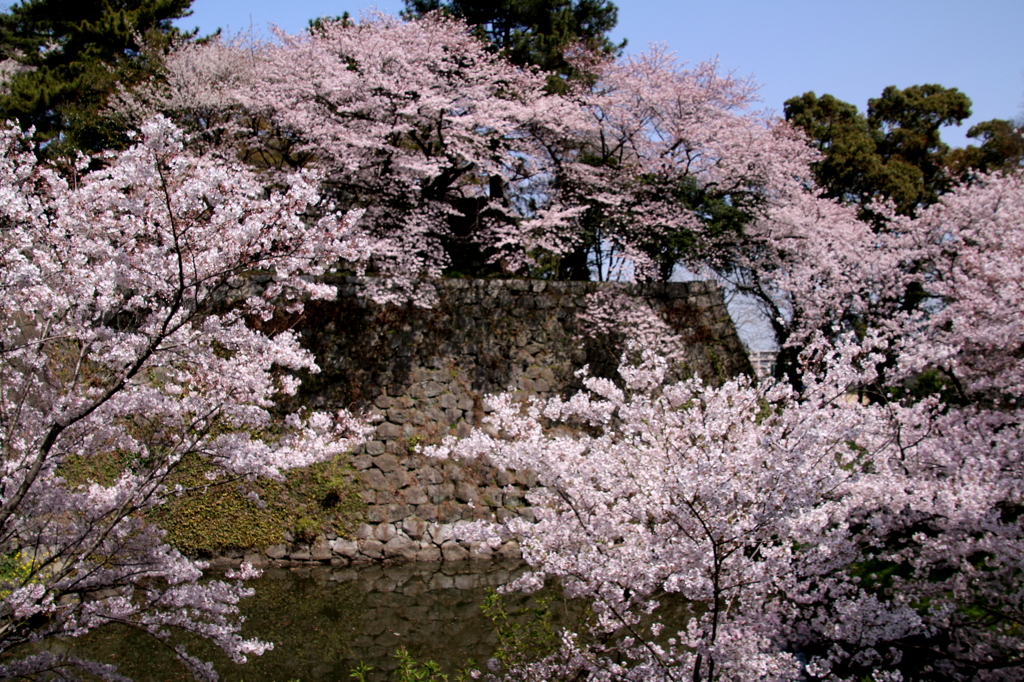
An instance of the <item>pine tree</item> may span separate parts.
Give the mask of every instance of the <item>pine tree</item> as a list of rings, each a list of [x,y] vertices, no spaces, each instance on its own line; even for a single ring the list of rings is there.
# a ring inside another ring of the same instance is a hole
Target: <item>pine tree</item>
[[[565,52],[576,44],[604,56],[616,56],[627,43],[614,44],[607,36],[617,23],[617,7],[607,0],[461,0],[404,0],[406,9],[403,14],[407,18],[419,17],[433,11],[441,11],[463,19],[473,26],[509,60],[520,66],[535,65],[548,73],[548,91],[564,92],[568,82],[587,79],[588,73],[565,58]]]
[[[817,181],[826,191],[826,195],[860,205],[863,217],[877,222],[880,218],[870,207],[871,202],[883,198],[893,201],[899,214],[913,216],[921,208],[935,203],[952,185],[945,168],[951,150],[941,139],[940,127],[960,123],[971,115],[971,100],[957,89],[932,84],[914,86],[900,90],[894,86],[887,87],[879,98],[869,99],[867,115],[860,114],[855,106],[826,94],[820,97],[812,92],[787,100],[784,105],[786,119],[806,132],[812,144],[824,155],[814,168]]]
[[[25,129],[33,126],[35,147],[52,157],[72,155],[77,151],[92,153],[118,145],[123,133],[115,118],[104,113],[104,106],[110,94],[121,84],[133,84],[152,74],[157,64],[155,56],[181,33],[171,25],[171,20],[189,15],[190,0],[107,0],[82,2],[73,0],[23,0],[0,15],[0,67],[7,76],[0,99],[0,117],[15,120]]]

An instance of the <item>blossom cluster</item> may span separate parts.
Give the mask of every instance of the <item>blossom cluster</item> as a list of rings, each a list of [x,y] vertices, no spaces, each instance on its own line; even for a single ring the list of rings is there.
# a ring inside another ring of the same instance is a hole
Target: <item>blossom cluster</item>
[[[511,395],[494,397],[489,429],[429,450],[433,456],[488,457],[500,466],[537,471],[543,487],[532,493],[538,523],[477,524],[477,540],[516,536],[533,571],[509,588],[532,589],[556,578],[570,595],[591,599],[595,616],[586,637],[569,636],[558,655],[507,672],[511,679],[724,679],[732,680],[801,679],[1017,679],[1024,642],[1019,632],[1024,596],[1021,586],[1024,414],[1021,409],[1021,277],[1024,194],[1019,176],[993,176],[953,192],[915,219],[900,220],[891,234],[863,233],[861,260],[822,246],[836,239],[818,214],[801,223],[807,251],[788,250],[771,272],[802,313],[793,335],[803,340],[798,384],[741,378],[719,386],[666,380],[666,360],[652,353],[624,355],[619,382],[589,377],[584,391],[569,398],[517,402]],[[817,328],[836,321],[845,309],[873,322],[863,334],[823,335]],[[893,286],[918,285],[930,303],[903,311],[886,300]]]
[[[265,335],[253,323],[282,301],[295,309],[306,298],[334,295],[315,279],[339,260],[364,260],[367,247],[352,228],[356,217],[327,213],[312,221],[307,214],[319,201],[315,174],[303,171],[270,192],[252,171],[209,155],[200,157],[186,151],[181,130],[159,116],[141,127],[134,145],[72,184],[34,159],[19,131],[3,129],[0,139],[0,385],[0,555],[19,570],[4,572],[0,613],[0,678],[80,665],[55,653],[16,655],[30,645],[53,636],[78,635],[108,622],[125,623],[164,639],[177,630],[196,633],[213,641],[239,662],[269,645],[240,639],[237,600],[247,593],[240,580],[199,582],[203,565],[173,550],[142,513],[173,494],[167,482],[178,471],[204,461],[216,483],[281,476],[283,470],[328,458],[346,450],[362,430],[351,415],[297,414],[273,422],[270,411],[277,396],[295,391],[287,370],[317,371],[316,363],[291,331]],[[214,678],[212,670],[182,650],[181,656],[199,677]],[[93,665],[84,671],[113,679],[114,672]],[[113,476],[103,477],[104,463],[116,464]]]

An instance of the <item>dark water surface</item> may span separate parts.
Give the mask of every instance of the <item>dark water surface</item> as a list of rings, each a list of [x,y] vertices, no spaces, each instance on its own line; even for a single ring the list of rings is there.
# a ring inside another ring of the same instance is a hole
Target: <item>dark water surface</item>
[[[256,588],[256,595],[241,604],[247,618],[242,635],[275,642],[275,649],[242,665],[235,665],[203,642],[189,645],[189,652],[214,662],[222,680],[277,681],[350,680],[350,671],[362,662],[376,670],[367,679],[388,680],[386,672],[398,667],[393,654],[403,646],[420,661],[435,660],[448,674],[465,667],[471,658],[482,666],[497,648],[497,634],[479,608],[489,592],[522,572],[521,565],[475,562],[334,568],[269,569],[250,585]],[[117,665],[122,673],[137,680],[167,682],[192,679],[165,646],[150,638],[130,631],[111,629],[90,634],[85,641],[69,644],[95,660]],[[527,597],[513,597],[513,606],[529,604]]]

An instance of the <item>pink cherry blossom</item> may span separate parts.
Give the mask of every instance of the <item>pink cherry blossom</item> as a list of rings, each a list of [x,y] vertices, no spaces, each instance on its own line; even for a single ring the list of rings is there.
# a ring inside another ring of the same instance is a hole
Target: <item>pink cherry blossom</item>
[[[106,679],[119,679],[112,669],[66,660],[56,653],[24,656],[27,646],[52,637],[75,636],[110,622],[127,624],[164,639],[173,631],[190,631],[211,640],[238,662],[270,645],[239,638],[238,599],[248,593],[241,581],[255,575],[247,568],[228,581],[198,582],[203,566],[172,549],[140,513],[173,494],[164,484],[186,457],[201,456],[226,480],[255,476],[280,477],[283,470],[329,458],[348,449],[362,430],[350,415],[296,414],[280,423],[281,437],[267,442],[254,435],[269,428],[275,396],[295,390],[278,376],[282,370],[318,370],[294,333],[263,334],[246,320],[264,315],[281,299],[298,308],[304,299],[335,295],[315,280],[341,259],[354,263],[367,257],[367,243],[352,229],[356,218],[322,210],[315,221],[307,216],[319,203],[317,175],[307,170],[287,177],[269,194],[260,179],[242,166],[185,151],[181,131],[159,116],[142,126],[135,145],[71,185],[28,154],[20,132],[4,129],[0,136],[4,151],[0,167],[0,441],[0,553],[16,567],[0,585],[0,678],[63,666],[83,668]],[[116,454],[125,464],[113,481],[73,484],[63,477],[69,461]],[[182,658],[200,678],[216,677],[209,667],[181,651]]]

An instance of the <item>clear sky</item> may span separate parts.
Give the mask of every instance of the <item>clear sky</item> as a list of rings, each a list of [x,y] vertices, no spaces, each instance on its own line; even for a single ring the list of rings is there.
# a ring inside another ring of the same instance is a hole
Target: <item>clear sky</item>
[[[761,86],[762,106],[781,115],[784,100],[811,90],[831,94],[864,110],[870,97],[877,97],[885,87],[933,83],[958,88],[972,99],[974,114],[964,127],[947,131],[944,138],[955,147],[968,143],[964,135],[971,123],[997,118],[1024,118],[1024,0],[863,0],[842,2],[835,0],[618,0],[619,24],[612,38],[629,40],[628,52],[642,51],[652,42],[666,43],[682,60],[693,62],[717,58],[722,69],[753,77]],[[178,22],[184,28],[199,27],[204,34],[222,28],[235,32],[252,27],[263,31],[270,22],[291,33],[303,30],[311,18],[348,12],[356,17],[369,6],[393,14],[403,8],[402,0],[379,0],[375,5],[359,0],[193,0],[193,16]]]

